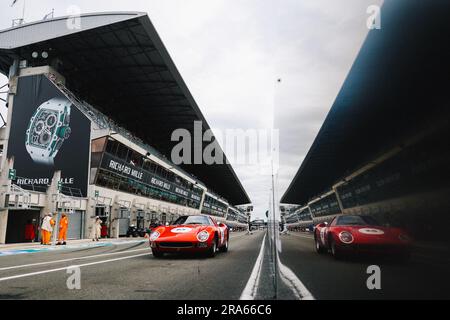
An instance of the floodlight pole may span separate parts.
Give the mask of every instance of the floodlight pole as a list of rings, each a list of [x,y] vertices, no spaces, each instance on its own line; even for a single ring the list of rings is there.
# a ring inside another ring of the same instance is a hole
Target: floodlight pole
[[[60,219],[60,214],[61,214],[58,207],[59,207],[60,203],[62,203],[62,201],[60,201],[60,191],[58,190],[56,201],[56,220],[52,237],[52,246],[55,246],[57,242],[57,238],[59,237],[59,226],[61,218]]]
[[[278,258],[277,251],[276,234],[277,230],[276,225],[276,214],[275,207],[276,209],[275,200],[275,188],[274,175],[273,160],[273,156],[272,159],[271,163],[272,171],[272,199],[273,221],[273,243],[274,275],[274,290],[275,288],[274,297],[276,300],[277,296],[277,292],[278,272]]]
[[[24,22],[25,14],[26,4],[26,0],[24,0],[23,5],[22,18],[22,22]]]
[[[278,283],[278,262],[277,237],[277,229],[276,220],[275,187],[275,181],[274,160],[273,162],[275,148],[272,147],[271,161],[271,168],[272,190],[272,207],[273,215],[272,213],[273,225],[273,251],[272,253],[274,261],[274,299],[277,299]],[[282,82],[280,77],[274,85],[274,108],[273,112],[275,118],[275,115],[276,95],[277,89],[277,84]],[[274,117],[274,126],[275,128],[275,119]],[[273,139],[273,134],[272,137]],[[272,143],[273,145],[273,140]]]

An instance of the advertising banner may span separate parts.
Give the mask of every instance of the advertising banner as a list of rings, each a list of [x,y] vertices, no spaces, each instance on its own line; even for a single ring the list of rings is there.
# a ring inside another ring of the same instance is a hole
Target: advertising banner
[[[8,157],[15,157],[14,166],[17,173],[16,184],[25,189],[44,190],[51,182],[54,172],[60,170],[62,186],[70,189],[74,195],[86,197],[87,193],[89,162],[91,123],[53,83],[44,75],[19,77],[18,90],[14,100],[8,149]]]
[[[107,153],[104,153],[101,164],[101,168],[121,175],[134,180],[141,183],[166,191],[176,194],[185,198],[199,202],[201,201],[201,196],[165,180],[149,172],[135,166],[122,160]]]

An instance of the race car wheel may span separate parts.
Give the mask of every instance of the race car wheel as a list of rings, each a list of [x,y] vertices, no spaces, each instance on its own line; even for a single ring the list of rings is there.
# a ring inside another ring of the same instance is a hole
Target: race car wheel
[[[215,257],[217,250],[217,238],[215,238],[212,245],[211,246],[208,250],[208,254],[207,252],[208,257],[212,258]]]
[[[227,238],[224,245],[220,248],[220,252],[224,252],[224,253],[228,251],[229,239]]]
[[[330,243],[331,253],[333,257],[337,260],[341,259],[342,258],[342,254],[341,253],[337,247],[334,239],[331,236],[330,241]]]
[[[159,251],[152,251],[153,256],[156,258],[162,258],[164,255],[164,253]]]
[[[319,239],[318,241],[317,237],[315,237],[315,246],[317,253],[322,254],[326,251],[325,250],[322,245],[321,246]]]

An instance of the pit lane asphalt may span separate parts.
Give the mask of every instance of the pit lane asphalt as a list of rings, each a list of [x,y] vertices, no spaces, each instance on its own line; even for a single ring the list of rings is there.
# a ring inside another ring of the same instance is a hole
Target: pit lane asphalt
[[[328,254],[318,255],[314,248],[314,241],[312,235],[297,233],[292,233],[280,236],[282,245],[280,259],[283,264],[291,269],[308,289],[316,299],[450,299],[450,264],[445,260],[437,261],[431,257],[424,257],[413,251],[411,259],[408,263],[403,263],[390,259],[374,257],[360,258],[356,257],[338,261]],[[381,269],[381,290],[368,290],[366,283],[368,278],[367,269],[369,265],[378,265]]]
[[[204,258],[190,255],[186,256],[168,256],[162,259],[157,259],[152,256],[146,242],[142,243],[78,249],[0,257],[0,294],[0,299],[66,299],[70,300],[89,299],[176,299],[187,300],[204,299],[208,300],[225,299],[239,299],[254,266],[265,233],[261,231],[248,236],[244,233],[232,233],[230,240],[230,249],[228,253],[218,253],[215,258]],[[72,266],[112,260],[109,262],[81,267],[81,290],[68,290],[66,283],[70,275],[64,270],[47,273],[40,272]],[[68,259],[68,261],[46,264],[41,264],[22,268],[6,269],[10,267],[48,262]],[[21,278],[1,280],[29,273],[37,273],[31,276]],[[96,256],[88,259],[75,260],[86,256]]]

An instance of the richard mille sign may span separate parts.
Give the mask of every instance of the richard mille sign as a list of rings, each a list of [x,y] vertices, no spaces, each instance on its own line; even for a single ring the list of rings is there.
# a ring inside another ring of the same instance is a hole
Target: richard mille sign
[[[51,184],[52,183],[52,179],[46,178],[38,178],[34,179],[24,178],[18,178],[16,182],[17,185],[29,185],[27,186],[36,185],[42,185],[46,186]],[[62,185],[73,185],[74,183],[74,178],[64,178],[59,181]]]
[[[154,177],[150,179],[150,181],[152,185],[153,185],[157,186],[166,190],[170,190],[171,189],[171,185],[168,183]]]
[[[143,172],[140,171],[132,168],[128,166],[113,160],[110,160],[109,164],[109,168],[120,173],[122,173],[130,176],[137,179],[142,180],[143,176]]]
[[[187,197],[189,196],[189,192],[182,189],[178,187],[175,187],[175,192],[184,196]]]
[[[170,192],[177,195],[199,202],[201,201],[201,196],[164,179],[159,177],[152,173],[145,170],[140,169],[117,158],[106,153],[104,153],[102,162],[101,167],[111,172],[113,172],[139,182],[139,183],[143,184],[160,189],[160,190]]]

